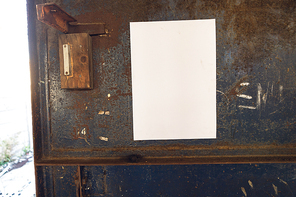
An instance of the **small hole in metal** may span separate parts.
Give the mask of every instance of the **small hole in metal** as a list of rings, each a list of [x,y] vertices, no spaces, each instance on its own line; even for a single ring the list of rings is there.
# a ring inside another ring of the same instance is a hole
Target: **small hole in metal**
[[[82,56],[81,58],[81,62],[85,63],[87,59],[86,60],[86,56]]]

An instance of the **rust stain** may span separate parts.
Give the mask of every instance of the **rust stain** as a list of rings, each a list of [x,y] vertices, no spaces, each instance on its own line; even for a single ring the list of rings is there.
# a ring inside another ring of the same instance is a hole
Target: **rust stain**
[[[269,144],[257,144],[241,145],[237,145],[233,143],[227,142],[220,142],[210,145],[187,145],[183,144],[163,145],[145,146],[139,147],[119,146],[111,148],[103,147],[105,148],[98,148],[94,147],[90,148],[74,148],[76,149],[70,148],[54,149],[54,151],[61,152],[66,151],[64,150],[73,151],[96,151],[105,152],[112,151],[116,152],[137,151],[144,151],[142,152],[151,151],[173,151],[184,150],[188,151],[199,150],[265,150],[263,149],[272,150],[288,149],[292,149],[296,148],[296,144],[289,144],[279,145],[275,143]]]
[[[98,124],[98,127],[101,128],[109,128],[109,125],[103,124]]]
[[[118,38],[121,32],[122,34],[120,27],[122,23],[123,22],[121,18],[117,18],[112,12],[110,12],[103,8],[99,7],[92,12],[87,12],[87,13],[75,16],[75,17],[79,22],[84,23],[98,23],[102,22],[106,24],[105,25],[106,36],[92,36],[93,50],[94,51],[98,49],[96,48],[106,49],[115,46],[120,42]],[[96,7],[96,4],[92,6]]]

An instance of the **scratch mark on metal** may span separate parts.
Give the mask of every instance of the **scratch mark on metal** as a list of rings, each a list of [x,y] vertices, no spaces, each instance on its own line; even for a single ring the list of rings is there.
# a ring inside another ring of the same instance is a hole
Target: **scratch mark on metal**
[[[276,187],[273,183],[272,185],[276,195],[278,195],[278,190],[277,185]]]
[[[257,96],[257,105],[256,106],[259,111],[261,104],[261,100],[262,88],[260,83],[258,83],[257,88],[258,89]]]
[[[77,137],[80,139],[84,139],[87,144],[90,145],[92,145],[87,141],[86,137]]]
[[[287,182],[283,180],[278,177],[279,181],[287,185],[289,184]]]
[[[249,181],[248,179],[248,183],[253,190],[253,184],[250,179]]]
[[[215,90],[225,96],[229,104],[229,100],[226,94],[219,90]]]
[[[277,112],[278,110],[275,111],[270,113],[269,115],[271,115]]]
[[[264,104],[265,107],[267,100],[267,93],[265,93],[262,98],[262,100]]]
[[[241,187],[241,191],[244,193],[245,197],[247,196],[247,195],[246,191],[244,187]]]
[[[237,94],[238,97],[248,99],[252,99],[252,96],[243,94]]]
[[[280,97],[280,102],[281,102],[285,99],[282,99],[283,95],[283,86],[281,84],[279,87]]]
[[[252,110],[256,109],[256,107],[250,106],[239,105],[238,107],[241,108],[250,109],[254,109]]]

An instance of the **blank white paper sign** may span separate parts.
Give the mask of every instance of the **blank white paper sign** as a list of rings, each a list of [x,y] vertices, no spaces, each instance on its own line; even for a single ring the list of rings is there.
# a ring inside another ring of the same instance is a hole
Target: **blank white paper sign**
[[[160,140],[183,139],[203,139],[216,138],[216,42],[215,19],[208,19],[204,20],[165,21],[159,22],[130,22],[132,82],[133,106],[133,132],[134,140]]]

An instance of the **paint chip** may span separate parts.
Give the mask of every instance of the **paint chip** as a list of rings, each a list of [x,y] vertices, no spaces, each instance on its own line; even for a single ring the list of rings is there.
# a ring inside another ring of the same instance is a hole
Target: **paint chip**
[[[277,185],[276,187],[273,183],[272,185],[273,187],[276,195],[278,195],[278,190]]]
[[[241,85],[239,86],[249,86],[250,83],[248,82],[244,82],[239,84]]]
[[[241,187],[241,191],[244,193],[245,197],[247,196],[247,195],[246,191],[244,187]]]
[[[257,108],[252,106],[246,106],[240,105],[237,107],[242,108],[249,109],[253,109],[253,110]]]
[[[108,141],[108,138],[107,137],[99,136],[99,139],[103,141]]]
[[[249,181],[248,179],[248,182],[251,188],[253,189],[253,184],[250,179]]]
[[[252,99],[252,96],[243,94],[237,94],[237,97],[248,99]]]
[[[100,110],[98,114],[101,115],[105,114],[103,113],[105,112]]]

